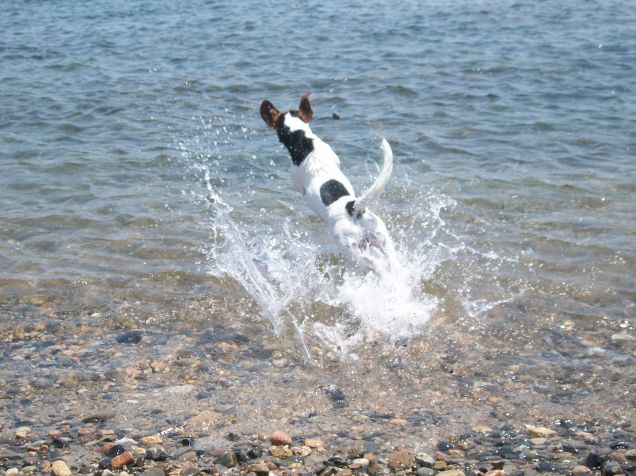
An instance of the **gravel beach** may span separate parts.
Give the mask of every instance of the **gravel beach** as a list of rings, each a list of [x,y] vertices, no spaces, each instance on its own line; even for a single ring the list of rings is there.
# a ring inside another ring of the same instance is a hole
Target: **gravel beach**
[[[15,325],[1,328],[4,369],[0,421],[0,469],[7,475],[34,474],[143,474],[147,475],[248,474],[252,476],[306,474],[325,476],[359,474],[471,475],[596,474],[636,474],[636,422],[633,411],[633,367],[605,368],[596,385],[589,373],[584,378],[573,368],[533,364],[534,345],[511,347],[501,340],[496,354],[479,345],[492,345],[490,334],[466,336],[459,325],[454,334],[440,331],[406,345],[369,346],[368,352],[383,352],[372,367],[361,353],[359,360],[347,361],[323,353],[320,366],[309,366],[257,322],[233,327],[220,322],[182,322],[176,334],[168,335],[158,326],[141,327],[133,320],[92,313],[71,323],[48,316],[46,324]],[[612,330],[604,335],[590,333],[586,342],[581,328],[576,342],[563,341],[558,350],[576,359],[602,359],[603,346],[627,353],[634,347],[630,335]],[[101,319],[105,326],[89,325]],[[316,341],[312,350],[321,352]]]

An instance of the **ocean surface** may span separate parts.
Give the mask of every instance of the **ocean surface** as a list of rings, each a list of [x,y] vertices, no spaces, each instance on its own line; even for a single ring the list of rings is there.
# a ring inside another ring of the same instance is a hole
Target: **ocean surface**
[[[176,383],[149,378],[116,380],[118,370],[183,351],[237,378],[211,392],[208,405],[223,405],[231,397],[243,423],[258,426],[306,408],[324,409],[322,425],[337,426],[341,410],[319,402],[326,384],[337,385],[350,408],[384,409],[398,416],[436,415],[400,432],[422,440],[422,422],[429,425],[426,435],[489,421],[568,413],[620,419],[634,414],[636,356],[636,4],[623,1],[587,1],[321,2],[315,5],[291,5],[285,2],[46,1],[4,1],[0,18],[0,325],[2,329],[0,378],[8,387],[31,388],[27,406],[13,393],[3,395],[2,423],[56,405],[61,416],[84,406],[83,393],[64,392],[55,402],[45,400],[70,372],[81,385],[102,388],[113,378],[122,385],[110,389],[110,406]],[[339,260],[329,232],[290,185],[289,157],[257,112],[264,98],[283,110],[296,107],[302,94],[311,91],[315,133],[332,146],[359,194],[372,184],[381,166],[380,140],[388,139],[396,162],[389,186],[373,208],[390,229],[404,270],[381,281]],[[226,344],[221,354],[250,350],[223,366],[209,347]],[[64,353],[64,344],[82,350],[77,359]],[[201,389],[219,377],[197,376]],[[261,407],[263,419],[250,410]]]

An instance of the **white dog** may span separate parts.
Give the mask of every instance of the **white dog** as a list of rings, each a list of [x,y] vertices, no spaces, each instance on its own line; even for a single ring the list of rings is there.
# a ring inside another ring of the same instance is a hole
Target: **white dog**
[[[261,117],[268,125],[276,130],[280,142],[284,144],[291,156],[292,164],[291,172],[293,189],[304,195],[307,199],[312,210],[332,227],[335,239],[344,255],[353,261],[381,275],[391,270],[397,263],[394,247],[385,225],[381,219],[367,209],[368,204],[379,196],[385,187],[392,172],[393,156],[388,142],[383,138],[381,147],[384,153],[383,167],[375,183],[360,198],[356,198],[352,185],[340,168],[340,160],[329,145],[324,142],[313,133],[308,124],[313,116],[307,93],[301,99],[299,109],[281,113],[268,101],[263,101],[260,108]]]

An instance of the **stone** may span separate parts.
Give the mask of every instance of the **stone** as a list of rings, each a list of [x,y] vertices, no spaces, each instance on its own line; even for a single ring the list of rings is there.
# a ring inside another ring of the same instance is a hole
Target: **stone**
[[[310,448],[317,448],[324,447],[325,443],[323,440],[315,438],[308,438],[304,440],[304,445]]]
[[[493,470],[486,472],[484,476],[506,476],[506,473],[502,470],[496,469],[498,470]]]
[[[257,464],[252,464],[246,467],[245,471],[249,473],[250,472],[254,473],[258,476],[268,476],[270,471],[269,467],[266,464],[262,463],[255,463]]]
[[[165,476],[165,473],[162,468],[158,467],[159,466],[155,466],[150,468],[149,468],[143,472],[140,476]]]
[[[134,331],[129,331],[121,334],[116,337],[116,342],[122,344],[136,344],[141,342],[143,336],[141,331],[137,331],[133,330]]]
[[[160,436],[158,435],[148,435],[150,436],[145,436],[140,439],[140,442],[145,445],[158,445],[162,444],[162,440]]]
[[[457,469],[453,469],[451,470],[441,471],[436,474],[436,476],[465,476],[465,473],[462,471]]]
[[[208,432],[223,425],[224,419],[223,415],[217,412],[209,410],[205,410],[186,421],[183,429],[185,433],[199,433]]]
[[[292,444],[292,440],[290,436],[284,432],[280,431],[275,431],[277,432],[272,433],[270,437],[270,442],[271,440],[272,445],[279,446],[283,446],[285,445],[289,446]],[[305,446],[310,446],[309,444]]]
[[[432,456],[427,453],[421,453],[415,454],[415,461],[419,466],[428,468],[432,468],[436,460]]]
[[[446,461],[441,460],[437,460],[433,465],[433,469],[440,471],[446,470],[447,466],[448,466],[446,462]]]
[[[157,461],[164,461],[168,459],[168,454],[166,450],[161,446],[154,446],[146,449],[146,458],[150,460]]]
[[[542,437],[547,438],[555,435],[556,433],[555,431],[544,427],[530,425],[526,425],[526,428],[529,434],[535,437]]]
[[[51,467],[51,472],[56,476],[72,476],[72,473],[66,462],[61,460],[57,460],[52,462]]]
[[[19,471],[18,468],[12,467],[14,468],[10,468],[4,472],[5,476],[17,476],[19,475]]]
[[[217,457],[214,461],[215,464],[221,465],[227,468],[231,468],[236,467],[238,463],[237,454],[231,451],[227,451],[221,456]]]
[[[433,476],[437,473],[434,469],[426,467],[420,467],[422,468],[418,468],[416,472],[416,476]]]
[[[347,466],[351,469],[358,469],[365,468],[369,466],[369,460],[365,458],[356,458]]]
[[[540,438],[534,438],[527,440],[534,446],[542,446],[546,444],[547,440],[547,439],[542,437]]]
[[[585,450],[587,446],[585,442],[577,440],[567,440],[562,443],[563,452],[564,451],[574,454],[577,454]]]
[[[636,449],[633,449],[626,451],[624,455],[627,460],[632,460],[632,461],[636,460]]]
[[[308,456],[312,453],[312,449],[306,446],[302,446],[298,447],[292,447],[291,449],[294,454],[303,457],[303,458]]]
[[[414,460],[413,454],[410,450],[406,449],[402,449],[394,452],[389,456],[388,461],[388,466],[393,469],[404,469],[408,468],[413,464]]]
[[[112,458],[111,461],[111,465],[113,469],[120,469],[127,465],[131,464],[135,460],[131,451],[126,451],[119,455]]]
[[[293,456],[293,453],[291,449],[287,446],[273,446],[270,448],[270,452],[272,456],[277,458],[284,459],[289,458]]]
[[[618,462],[611,460],[604,462],[602,469],[602,474],[605,476],[613,476],[623,474],[623,470]]]
[[[570,473],[573,476],[582,476],[586,475],[591,474],[592,471],[586,466],[582,465],[578,465],[571,470]]]
[[[583,462],[584,465],[592,469],[601,467],[602,464],[610,458],[610,451],[600,450],[602,451],[591,451],[586,457]]]

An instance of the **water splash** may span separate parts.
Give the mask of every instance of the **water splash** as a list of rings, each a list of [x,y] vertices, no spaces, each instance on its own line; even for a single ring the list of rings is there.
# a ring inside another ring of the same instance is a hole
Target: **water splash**
[[[326,352],[344,358],[356,358],[356,349],[370,341],[393,345],[421,335],[433,316],[445,312],[449,301],[457,302],[463,318],[472,319],[511,299],[502,287],[501,293],[485,296],[473,291],[472,283],[478,278],[477,263],[485,269],[496,269],[503,260],[495,253],[483,253],[465,243],[466,230],[459,230],[446,219],[457,213],[458,204],[445,194],[434,190],[420,191],[420,187],[398,178],[376,211],[385,221],[394,240],[400,264],[383,277],[347,266],[338,257],[323,223],[308,213],[308,207],[296,211],[293,204],[296,197],[288,198],[287,174],[272,175],[272,170],[280,170],[271,163],[267,167],[253,155],[233,169],[241,157],[226,161],[223,137],[233,132],[224,129],[215,129],[204,123],[204,131],[186,145],[181,145],[182,155],[196,176],[206,187],[202,192],[191,192],[198,204],[207,207],[210,243],[204,251],[207,258],[206,268],[209,273],[227,281],[230,287],[248,294],[281,341],[290,342],[294,352],[308,362],[312,362]],[[241,128],[244,140],[248,140],[251,131]],[[241,188],[227,184],[234,180],[241,180]]]

